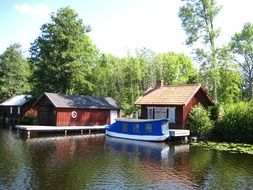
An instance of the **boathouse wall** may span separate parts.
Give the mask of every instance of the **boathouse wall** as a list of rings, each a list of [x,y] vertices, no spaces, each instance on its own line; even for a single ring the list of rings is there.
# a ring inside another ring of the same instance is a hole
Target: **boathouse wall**
[[[34,105],[33,108],[34,112],[37,113],[37,124],[39,125],[52,126],[92,126],[105,125],[109,125],[111,121],[111,109],[88,108],[80,108],[70,107],[66,108],[62,107],[56,107],[54,103],[44,94]],[[117,112],[116,117],[119,117],[120,111],[121,110],[116,110]]]
[[[190,100],[187,104],[183,106],[183,112],[182,123],[183,129],[187,123],[187,122],[189,115],[190,112],[192,108],[196,105],[200,103],[200,104],[206,108],[209,106],[213,105],[213,103],[207,98],[206,93],[201,87],[197,92]]]
[[[57,113],[56,125],[59,126],[89,126],[102,125],[106,125],[110,124],[110,110],[90,109],[84,109],[58,108],[56,109]]]

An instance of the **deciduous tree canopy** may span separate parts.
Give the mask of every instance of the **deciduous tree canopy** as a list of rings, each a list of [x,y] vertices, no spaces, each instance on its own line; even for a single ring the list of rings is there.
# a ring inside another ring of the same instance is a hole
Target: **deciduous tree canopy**
[[[68,7],[60,9],[56,14],[52,14],[50,23],[44,24],[41,28],[41,35],[35,40],[30,49],[31,57],[31,64],[34,69],[33,79],[35,80],[35,90],[39,93],[46,91],[62,93],[76,94],[80,93],[85,94],[90,93],[92,88],[92,84],[89,79],[91,75],[91,68],[96,60],[97,51],[94,45],[86,33],[87,28],[78,17],[77,13]]]
[[[30,86],[28,81],[29,79],[30,73],[30,69],[27,61],[22,55],[21,48],[19,44],[13,44],[8,47],[2,55],[0,55],[0,100],[3,101],[13,96],[18,95],[29,92],[30,90]]]

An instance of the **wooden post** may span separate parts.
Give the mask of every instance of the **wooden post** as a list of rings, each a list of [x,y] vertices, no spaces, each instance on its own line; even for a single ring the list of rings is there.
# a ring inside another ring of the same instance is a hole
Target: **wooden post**
[[[81,135],[83,135],[83,130],[81,130]]]
[[[67,134],[67,130],[65,130],[65,137]]]
[[[91,135],[91,129],[89,129],[89,135]]]
[[[29,139],[31,134],[29,130],[27,132],[27,138]]]

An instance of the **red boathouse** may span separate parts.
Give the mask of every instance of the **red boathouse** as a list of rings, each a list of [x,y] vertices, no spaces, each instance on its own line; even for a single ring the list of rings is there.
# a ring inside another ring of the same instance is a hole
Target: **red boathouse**
[[[187,85],[164,85],[163,81],[159,81],[156,86],[149,89],[139,98],[136,100],[135,104],[141,106],[141,119],[148,119],[169,118],[171,127],[171,128],[180,129],[184,129],[188,118],[189,112],[191,111],[192,107],[199,103],[206,107],[213,105],[213,103],[211,99],[201,84]]]
[[[62,95],[57,94],[53,93],[44,93],[37,101],[33,106],[33,108],[37,113],[37,125],[58,126],[83,126],[106,125],[112,123],[119,115],[121,107],[113,98],[109,97],[80,96]]]

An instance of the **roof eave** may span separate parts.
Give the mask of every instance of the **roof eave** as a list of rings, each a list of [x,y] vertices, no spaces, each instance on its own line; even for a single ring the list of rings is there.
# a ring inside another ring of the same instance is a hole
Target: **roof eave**
[[[196,94],[199,90],[200,89],[202,89],[206,96],[212,104],[213,103],[214,103],[211,99],[206,91],[203,87],[202,84],[199,84],[195,90],[184,104],[185,105],[187,105],[190,101]]]
[[[139,103],[135,105],[186,105],[183,103],[156,103],[152,102],[154,103]]]
[[[59,106],[57,106],[53,100],[52,100],[47,92],[44,92],[44,95],[51,101],[55,108],[59,108]]]

